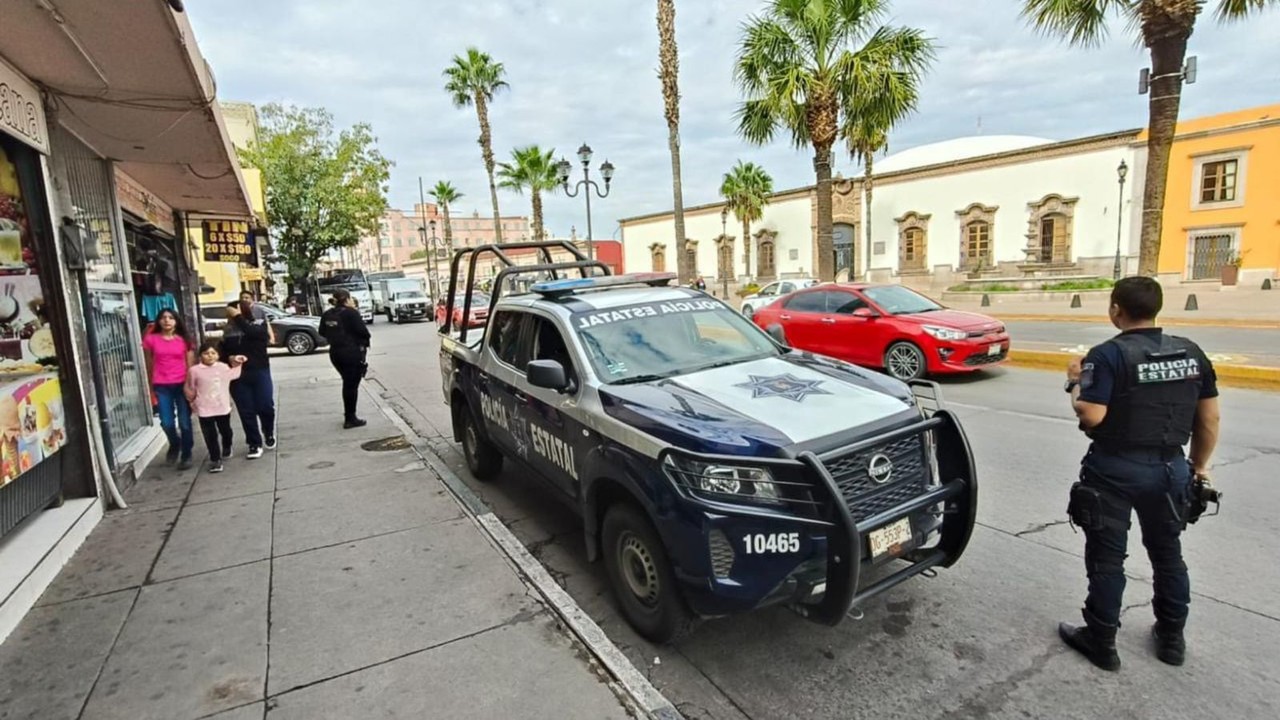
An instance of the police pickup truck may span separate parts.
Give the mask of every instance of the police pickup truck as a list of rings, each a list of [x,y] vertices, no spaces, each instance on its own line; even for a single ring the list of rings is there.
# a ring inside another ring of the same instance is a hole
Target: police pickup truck
[[[608,275],[608,268],[564,243],[522,243],[461,250],[454,257],[448,300],[468,298],[479,256],[492,253],[509,266],[497,274],[485,328],[454,328],[451,310],[440,329],[443,391],[469,470],[480,481],[493,478],[509,460],[582,516],[588,559],[602,559],[622,613],[638,632],[656,642],[667,642],[689,631],[699,618],[724,616],[782,603],[814,621],[835,625],[866,600],[917,575],[955,564],[966,548],[974,522],[978,489],[970,449],[956,416],[943,407],[932,382],[907,384],[840,361],[790,349],[719,300],[695,290],[670,285],[672,274]],[[526,266],[506,262],[505,248],[552,246],[572,252],[579,260]],[[544,277],[519,295],[499,292],[510,275],[534,272]],[[464,260],[470,264],[464,295],[457,276]]]

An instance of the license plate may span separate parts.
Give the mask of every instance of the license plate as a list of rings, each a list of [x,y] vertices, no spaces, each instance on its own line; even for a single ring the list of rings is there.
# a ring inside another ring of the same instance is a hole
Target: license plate
[[[873,531],[868,535],[873,559],[892,551],[896,553],[902,545],[909,543],[912,538],[910,518],[903,518],[878,530]]]
[[[1000,343],[996,343],[989,346],[988,351],[988,356],[996,356],[1001,353],[1002,347]]]

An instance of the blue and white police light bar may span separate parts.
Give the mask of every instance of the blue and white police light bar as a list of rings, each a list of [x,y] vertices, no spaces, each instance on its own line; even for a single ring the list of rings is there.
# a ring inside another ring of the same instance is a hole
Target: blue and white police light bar
[[[677,277],[675,273],[648,272],[595,277],[563,279],[536,283],[531,286],[531,291],[540,295],[549,296],[568,294],[578,291],[626,285],[643,284],[654,286],[666,285]]]

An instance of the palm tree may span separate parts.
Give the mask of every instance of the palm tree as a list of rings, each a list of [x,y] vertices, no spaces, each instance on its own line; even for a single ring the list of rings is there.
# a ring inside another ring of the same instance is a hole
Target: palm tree
[[[864,178],[865,202],[862,215],[865,231],[866,254],[867,262],[863,270],[864,278],[868,277],[872,247],[872,219],[871,210],[873,190],[873,177],[874,155],[887,147],[887,132],[882,128],[873,126],[870,122],[855,122],[849,124],[842,134],[848,143],[850,153],[855,161],[861,161],[864,165]],[[850,267],[850,278],[854,274]]]
[[[817,189],[817,271],[821,280],[835,280],[832,232],[831,150],[847,115],[856,111],[862,119],[886,126],[905,113],[898,96],[882,92],[883,87],[918,82],[933,58],[933,42],[918,30],[877,25],[888,9],[888,0],[770,0],[764,14],[751,17],[746,23],[734,75],[747,97],[738,110],[739,134],[758,145],[771,141],[779,128],[789,133],[796,148],[813,147]]]
[[[470,46],[464,56],[454,56],[452,65],[443,72],[446,79],[445,90],[451,94],[454,105],[459,108],[474,105],[480,127],[479,144],[482,150],[482,157],[488,178],[494,217],[496,242],[502,243],[502,230],[494,174],[494,161],[488,112],[488,105],[498,91],[509,87],[504,79],[505,69],[503,64],[495,61],[486,53]]]
[[[682,193],[679,130],[678,54],[675,36],[675,13],[674,0],[657,0],[657,22],[660,42],[659,51],[660,68],[659,73],[664,101],[664,113],[668,128],[668,139],[672,168],[675,236],[678,282],[683,285],[692,281],[695,268],[688,257],[684,247],[686,242]]]
[[[746,275],[753,275],[751,268],[751,248],[750,223],[762,219],[763,209],[773,191],[772,178],[763,168],[753,163],[743,163],[740,159],[733,169],[724,175],[720,193],[735,216],[743,225],[743,239],[745,254]]]
[[[451,254],[453,247],[450,209],[451,205],[461,199],[463,195],[451,182],[441,180],[437,182],[429,193],[438,204],[443,214],[444,226],[444,244],[447,254]]]
[[[500,163],[498,174],[500,179],[499,186],[520,193],[528,189],[532,195],[533,229],[534,239],[540,241],[544,239],[542,192],[554,192],[560,185],[553,149],[544,152],[537,145],[512,150],[512,163]]]
[[[1073,45],[1096,46],[1106,38],[1108,16],[1113,13],[1126,19],[1130,27],[1137,30],[1143,43],[1150,50],[1151,66],[1147,157],[1139,256],[1139,275],[1153,276],[1157,273],[1162,229],[1162,213],[1167,180],[1168,164],[1180,106],[1180,92],[1187,44],[1204,4],[1203,0],[1024,0],[1022,15],[1035,27],[1047,33],[1064,37]],[[1219,22],[1242,20],[1268,6],[1280,6],[1280,0],[1219,0],[1215,15]]]

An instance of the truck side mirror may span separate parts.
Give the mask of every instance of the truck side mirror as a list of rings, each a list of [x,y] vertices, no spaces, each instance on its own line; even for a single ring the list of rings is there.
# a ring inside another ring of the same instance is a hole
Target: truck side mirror
[[[564,366],[556,360],[543,359],[530,361],[527,366],[526,374],[529,382],[532,386],[554,390],[558,392],[563,392],[567,390],[570,384]]]
[[[767,334],[779,344],[785,347],[789,346],[788,345],[785,334],[785,331],[781,324],[775,323],[769,326],[766,330]]]

